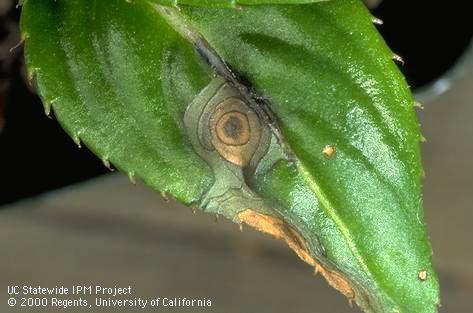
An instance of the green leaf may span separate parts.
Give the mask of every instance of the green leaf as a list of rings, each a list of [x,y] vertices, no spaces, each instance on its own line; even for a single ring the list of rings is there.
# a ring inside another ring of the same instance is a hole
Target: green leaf
[[[178,9],[146,1],[29,0],[23,8],[21,26],[26,42],[26,59],[31,75],[35,76],[47,113],[52,108],[59,122],[77,143],[80,139],[101,158],[132,177],[137,176],[153,189],[170,194],[186,204],[196,206],[210,213],[221,214],[238,223],[244,222],[284,240],[303,260],[317,268],[328,281],[367,312],[429,313],[437,311],[439,299],[437,278],[431,262],[431,249],[424,226],[420,182],[422,173],[419,147],[420,135],[416,121],[411,93],[392,59],[392,54],[372,25],[370,13],[357,0],[336,0],[312,4],[251,6],[234,9],[183,6]]]
[[[166,6],[174,6],[185,5],[207,7],[230,8],[234,8],[239,6],[250,5],[280,4],[301,4],[314,3],[324,1],[330,1],[328,0],[149,0],[150,2]]]
[[[129,4],[123,1],[28,1],[22,11],[22,29],[27,40],[26,59],[30,69],[35,75],[47,112],[52,105],[55,115],[69,135],[77,141],[81,140],[106,163],[111,161],[117,167],[131,176],[139,176],[151,188],[171,194],[185,203],[195,202],[211,183],[211,174],[205,163],[196,157],[192,158],[191,148],[184,134],[183,122],[180,116],[194,97],[208,82],[209,69],[196,62],[197,57],[193,49],[145,4],[140,2]],[[150,30],[156,30],[161,34],[157,39],[155,32]]]

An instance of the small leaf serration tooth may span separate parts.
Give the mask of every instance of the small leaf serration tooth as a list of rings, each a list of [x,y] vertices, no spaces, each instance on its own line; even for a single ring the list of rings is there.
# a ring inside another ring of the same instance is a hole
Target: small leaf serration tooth
[[[383,25],[384,23],[384,21],[376,17],[374,17],[373,16],[372,21],[375,25]]]
[[[397,54],[393,54],[392,59],[396,62],[402,65],[406,64],[405,63],[404,59],[399,55]]]

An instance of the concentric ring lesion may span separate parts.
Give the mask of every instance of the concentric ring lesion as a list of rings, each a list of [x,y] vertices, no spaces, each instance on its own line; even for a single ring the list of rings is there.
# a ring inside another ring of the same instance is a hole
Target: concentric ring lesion
[[[184,118],[184,123],[194,151],[211,166],[214,176],[214,183],[202,198],[199,206],[206,211],[224,215],[233,220],[238,219],[238,213],[249,208],[254,208],[261,212],[274,214],[270,207],[251,187],[253,179],[259,168],[266,169],[271,167],[268,163],[274,163],[285,157],[273,134],[270,126],[252,108],[238,90],[223,78],[218,76],[209,83],[187,108]],[[279,158],[274,158],[275,153],[267,153],[271,150],[280,149]],[[272,156],[265,158],[266,154]]]

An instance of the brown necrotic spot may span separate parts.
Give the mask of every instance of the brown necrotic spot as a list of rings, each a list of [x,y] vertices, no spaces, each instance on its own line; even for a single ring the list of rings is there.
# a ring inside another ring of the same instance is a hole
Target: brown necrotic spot
[[[209,127],[211,135],[211,142],[216,151],[226,160],[242,167],[248,165],[256,151],[260,143],[262,130],[260,122],[255,112],[241,99],[232,97],[225,100],[217,105],[209,120]]]
[[[216,128],[216,133],[219,139],[225,144],[237,146],[247,144],[250,138],[250,131],[248,119],[245,114],[235,111],[224,114],[217,123]]]

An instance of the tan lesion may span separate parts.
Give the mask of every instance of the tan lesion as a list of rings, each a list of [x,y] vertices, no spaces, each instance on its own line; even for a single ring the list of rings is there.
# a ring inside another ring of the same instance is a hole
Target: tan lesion
[[[240,99],[235,97],[231,97],[221,102],[215,109],[211,116],[208,124],[211,137],[212,145],[222,158],[232,163],[241,167],[247,166],[252,158],[260,143],[262,128],[258,118],[254,111],[250,109],[246,103]]]
[[[247,116],[242,113],[236,111],[232,111],[224,114],[217,122],[216,127],[216,134],[218,138],[222,143],[233,146],[238,146],[245,145],[250,139],[250,133],[249,124]]]
[[[285,241],[288,245],[302,260],[310,265],[315,267],[316,272],[320,273],[327,281],[331,286],[338,290],[350,300],[354,299],[354,291],[349,282],[343,275],[335,271],[325,268],[310,255],[305,243],[304,239],[283,220],[272,216],[261,214],[250,209],[246,209],[238,215],[239,219],[243,222],[253,227],[259,231],[272,235],[277,239]]]
[[[323,154],[328,158],[332,158],[334,155],[336,151],[336,149],[335,147],[331,145],[327,145],[323,150]]]

